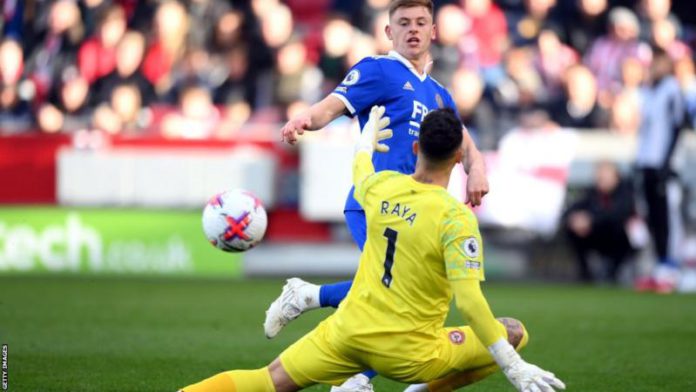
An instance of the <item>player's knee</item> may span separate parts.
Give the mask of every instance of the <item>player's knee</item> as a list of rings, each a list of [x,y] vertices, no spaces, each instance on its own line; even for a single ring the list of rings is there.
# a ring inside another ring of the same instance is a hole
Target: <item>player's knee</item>
[[[506,330],[509,343],[518,350],[522,348],[527,344],[529,337],[527,332],[522,322],[516,319],[512,318],[502,317],[504,318],[498,318],[498,321],[502,323]]]

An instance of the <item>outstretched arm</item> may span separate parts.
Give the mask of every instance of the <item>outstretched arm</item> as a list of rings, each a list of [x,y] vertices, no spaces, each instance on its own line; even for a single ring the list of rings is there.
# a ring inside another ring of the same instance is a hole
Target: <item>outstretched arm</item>
[[[464,138],[463,145],[465,152],[462,164],[468,176],[467,181],[467,194],[465,203],[469,203],[473,206],[477,206],[481,204],[482,198],[489,192],[489,186],[483,157],[466,129],[464,129]]]
[[[371,159],[374,151],[381,152],[387,152],[390,148],[386,145],[379,142],[393,136],[392,129],[386,129],[390,122],[389,117],[384,117],[385,109],[383,106],[373,106],[368,119],[355,146],[355,153],[353,165],[353,183],[355,187],[354,194],[355,199],[362,205],[366,188],[369,187],[367,179],[375,173]]]
[[[293,145],[297,142],[298,136],[303,134],[307,130],[313,131],[321,129],[336,118],[345,113],[346,107],[344,103],[339,99],[332,95],[328,95],[327,97],[311,106],[310,108],[291,119],[281,128],[281,140]]]
[[[460,280],[451,282],[455,297],[457,308],[472,328],[477,337],[487,348],[508,379],[518,391],[523,392],[534,391],[553,392],[555,388],[559,390],[565,389],[565,385],[551,373],[524,361],[505,337],[503,326],[496,321],[488,304],[481,291],[480,282],[474,279]]]

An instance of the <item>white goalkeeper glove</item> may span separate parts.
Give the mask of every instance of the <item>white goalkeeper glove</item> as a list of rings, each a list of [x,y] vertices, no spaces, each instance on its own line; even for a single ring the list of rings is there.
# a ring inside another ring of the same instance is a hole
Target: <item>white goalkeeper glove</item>
[[[384,129],[389,125],[390,121],[389,117],[383,117],[385,110],[385,106],[373,106],[371,109],[368,120],[363,128],[359,139],[356,145],[356,153],[360,151],[365,151],[371,154],[375,151],[382,152],[389,152],[389,146],[379,142],[393,137],[393,133],[391,129]]]
[[[508,379],[519,392],[554,392],[557,390],[565,390],[565,384],[553,374],[523,360],[508,341],[504,339],[500,339],[488,348],[495,360],[502,370]]]

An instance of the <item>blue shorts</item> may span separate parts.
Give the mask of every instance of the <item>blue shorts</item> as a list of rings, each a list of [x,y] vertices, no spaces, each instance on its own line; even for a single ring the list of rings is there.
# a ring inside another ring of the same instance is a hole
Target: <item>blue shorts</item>
[[[344,213],[346,223],[352,237],[354,241],[362,252],[364,245],[366,241],[366,218],[364,210],[345,210]]]

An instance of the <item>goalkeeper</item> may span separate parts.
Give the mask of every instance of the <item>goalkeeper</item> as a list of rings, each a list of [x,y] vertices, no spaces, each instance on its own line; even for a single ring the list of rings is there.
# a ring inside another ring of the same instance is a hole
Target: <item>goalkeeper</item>
[[[434,110],[422,122],[418,141],[413,148],[418,157],[414,174],[409,176],[392,171],[375,172],[371,159],[373,150],[384,151],[389,148],[377,142],[391,135],[383,107],[374,107],[363,130],[354,159],[353,178],[356,199],[364,209],[367,219],[367,239],[352,289],[336,312],[285,351],[267,367],[255,370],[224,372],[185,388],[185,392],[222,391],[295,391],[318,383],[337,385],[359,372],[372,368],[384,376],[407,383],[429,383],[409,386],[409,390],[450,391],[479,380],[501,369],[517,390],[523,392],[549,392],[566,387],[552,374],[526,362],[516,352],[528,342],[528,334],[520,322],[513,319],[495,319],[481,291],[480,283],[484,278],[483,250],[476,219],[471,211],[448,194],[446,187],[454,164],[463,158],[461,123],[450,109]],[[452,297],[469,326],[445,329],[444,324]]]

